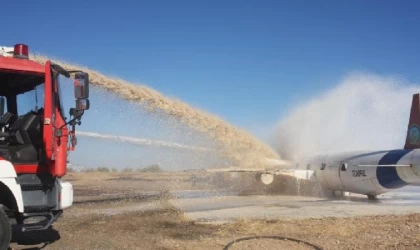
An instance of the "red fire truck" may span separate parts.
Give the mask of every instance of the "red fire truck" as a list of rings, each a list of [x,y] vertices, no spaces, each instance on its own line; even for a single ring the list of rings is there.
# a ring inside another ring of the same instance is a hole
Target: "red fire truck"
[[[29,46],[22,44],[17,44],[13,47],[0,47],[0,249],[7,249],[11,239],[11,228],[23,231],[42,230],[48,229],[73,202],[73,185],[61,179],[66,173],[68,151],[74,150],[76,144],[75,131],[75,126],[80,124],[84,111],[89,109],[89,75],[82,71],[68,71],[59,65],[47,60],[44,65],[29,59]],[[66,110],[63,100],[66,94],[62,91],[66,83],[71,85],[71,93],[74,88],[74,106]]]

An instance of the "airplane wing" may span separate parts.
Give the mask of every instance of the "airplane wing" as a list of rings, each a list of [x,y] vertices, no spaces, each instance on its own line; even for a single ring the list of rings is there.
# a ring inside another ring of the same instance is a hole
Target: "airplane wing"
[[[246,168],[232,167],[228,167],[226,168],[217,168],[205,169],[205,171],[210,172],[261,172],[265,171],[265,169],[259,168]]]
[[[210,172],[255,172],[272,173],[277,172],[283,170],[289,170],[294,169],[291,162],[285,160],[273,159],[266,159],[266,163],[264,166],[258,167],[250,167],[246,168],[242,167],[235,167],[217,168],[213,168],[205,169],[205,171]]]
[[[275,169],[257,168],[248,168],[232,167],[228,167],[226,168],[215,168],[205,169],[206,172],[274,172],[279,171],[279,169]]]

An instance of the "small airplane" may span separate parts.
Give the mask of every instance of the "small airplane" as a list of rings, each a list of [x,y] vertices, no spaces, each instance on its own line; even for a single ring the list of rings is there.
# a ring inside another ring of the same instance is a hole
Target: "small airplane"
[[[342,196],[346,193],[353,193],[367,195],[369,200],[376,200],[378,195],[410,185],[415,186],[420,186],[420,94],[413,94],[411,110],[407,132],[405,145],[403,149],[398,149],[378,151],[357,151],[332,154],[319,155],[305,159],[305,161],[296,163],[274,159],[267,159],[268,165],[261,169],[256,169],[252,168],[242,169],[233,167],[221,169],[206,169],[210,172],[256,172],[262,183],[269,185],[274,182],[274,175],[291,175],[297,178],[315,181],[319,183],[324,192],[328,196]],[[296,166],[304,166],[306,169],[300,169]]]

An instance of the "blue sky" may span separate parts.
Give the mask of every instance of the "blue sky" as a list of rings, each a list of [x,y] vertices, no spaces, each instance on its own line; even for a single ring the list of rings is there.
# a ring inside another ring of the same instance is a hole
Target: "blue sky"
[[[5,1],[1,2],[3,11],[0,20],[3,26],[0,44],[10,46],[19,42],[28,44],[31,50],[84,65],[110,75],[146,84],[166,94],[218,115],[233,124],[244,128],[263,139],[269,136],[266,131],[278,121],[287,110],[303,99],[324,91],[336,84],[347,74],[353,71],[364,71],[388,75],[399,75],[411,82],[420,82],[419,60],[420,35],[418,31],[420,3],[416,1],[257,1],[99,1],[91,0],[66,2],[52,1]],[[87,130],[98,116],[99,111],[86,118]],[[111,131],[120,132],[119,126],[113,126]]]

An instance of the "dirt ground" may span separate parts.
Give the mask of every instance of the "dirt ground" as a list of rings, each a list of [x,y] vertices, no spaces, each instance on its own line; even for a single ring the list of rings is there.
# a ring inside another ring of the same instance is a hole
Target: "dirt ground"
[[[229,249],[284,249],[420,249],[420,213],[401,215],[362,216],[358,217],[284,220],[241,219],[233,222],[218,224],[204,224],[193,221],[166,201],[169,196],[167,190],[204,190],[231,187],[249,189],[252,182],[250,176],[246,185],[229,185],[228,180],[221,176],[214,176],[204,173],[186,173],[70,173],[66,178],[72,181],[75,191],[75,202],[55,224],[52,229],[46,232],[36,232],[14,235],[12,249],[174,249]],[[159,209],[112,214],[95,214],[95,210],[106,208],[118,208],[123,205],[132,204],[140,204],[151,199],[161,203]],[[251,239],[228,244],[245,237]],[[257,186],[254,191],[264,192],[263,188]],[[298,239],[310,244],[298,243],[293,240]],[[274,238],[257,238],[263,236]],[[48,244],[40,243],[47,240]],[[285,240],[278,237],[290,238]]]

